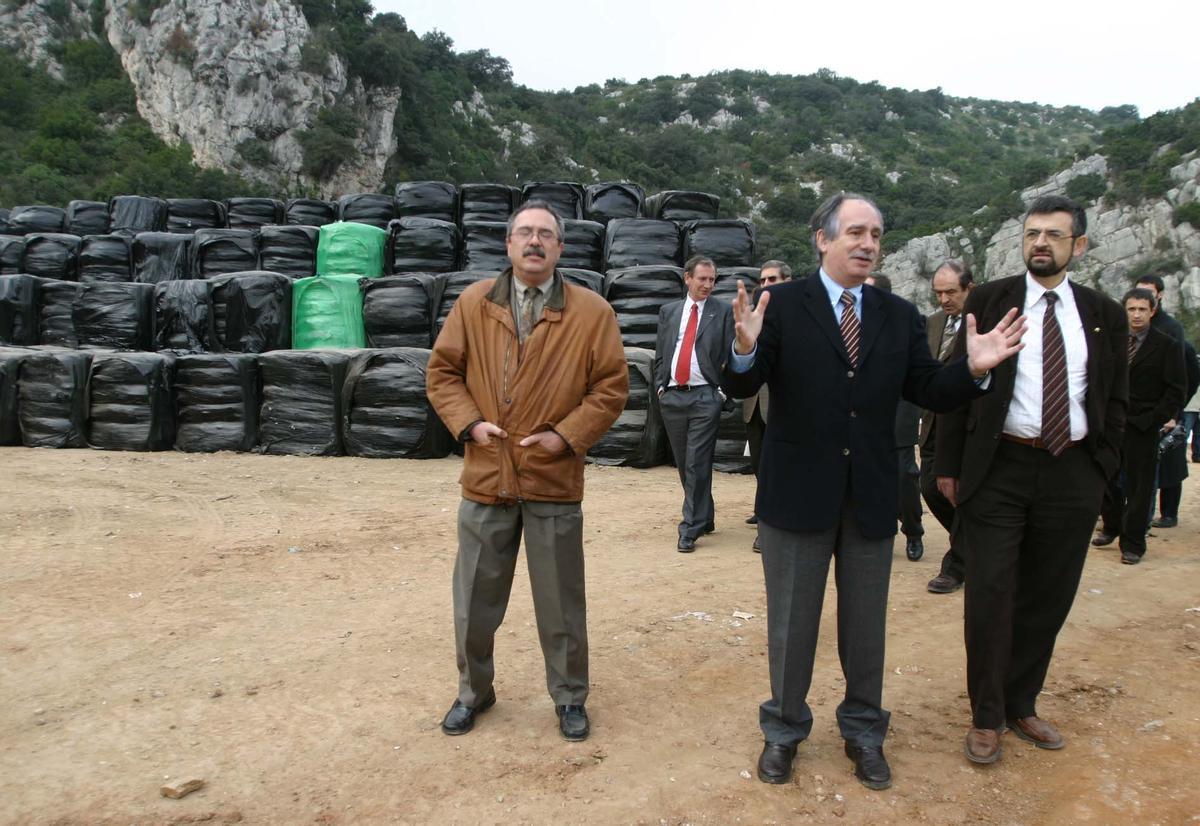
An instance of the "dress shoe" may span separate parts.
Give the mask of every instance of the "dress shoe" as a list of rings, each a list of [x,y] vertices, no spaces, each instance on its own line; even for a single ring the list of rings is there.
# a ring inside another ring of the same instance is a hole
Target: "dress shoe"
[[[924,551],[923,540],[919,537],[908,537],[906,544],[906,554],[908,559],[912,561],[917,561],[922,558]]]
[[[684,537],[680,537],[677,544],[678,551],[682,553],[690,553],[694,551],[696,546],[696,542],[695,539]]]
[[[589,720],[584,705],[557,705],[556,710],[559,720],[560,733],[565,740],[572,741],[582,741],[588,737],[590,730]]]
[[[496,700],[494,689],[490,689],[488,693],[476,707],[466,706],[461,700],[456,699],[444,718],[441,725],[443,732],[448,735],[455,736],[465,734],[471,731],[475,723],[476,716],[490,708],[495,704]]]
[[[929,581],[927,585],[927,590],[932,593],[943,594],[951,593],[962,587],[963,583],[962,581],[946,573],[939,573],[936,577]]]
[[[1092,545],[1096,547],[1102,547],[1110,545],[1115,541],[1116,537],[1115,535],[1102,531],[1096,533],[1091,542]]]
[[[1121,551],[1121,561],[1123,564],[1134,565],[1139,564],[1142,558],[1141,556],[1130,551]]]
[[[1172,528],[1177,526],[1178,522],[1177,517],[1164,516],[1160,516],[1152,520],[1151,526],[1155,528]]]
[[[769,743],[764,744],[757,766],[757,776],[763,782],[773,784],[786,784],[791,778],[793,769],[792,765],[797,746]]]
[[[1011,719],[1007,722],[1009,727],[1020,739],[1028,741],[1042,749],[1055,750],[1063,748],[1065,744],[1061,735],[1052,724],[1036,716]]]
[[[754,525],[758,524],[758,518],[756,514],[753,514],[745,520],[746,524]]]
[[[761,553],[762,551],[760,543],[760,538],[756,536],[753,542],[752,548],[755,553]]]
[[[703,529],[702,534],[710,534],[715,532],[715,522],[710,522],[705,525]]]
[[[969,761],[980,764],[988,764],[995,763],[1001,755],[1000,731],[992,729],[973,728],[968,731],[964,746],[964,753]]]
[[[866,787],[873,790],[882,790],[891,787],[891,773],[881,746],[855,746],[847,742],[845,746],[845,754],[855,763],[855,774],[859,781]]]

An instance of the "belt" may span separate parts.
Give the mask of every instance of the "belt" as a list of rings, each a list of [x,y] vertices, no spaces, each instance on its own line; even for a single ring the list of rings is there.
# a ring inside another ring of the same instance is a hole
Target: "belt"
[[[704,384],[678,384],[669,386],[665,389],[668,391],[679,391],[686,392],[709,387],[712,385]]]
[[[1049,449],[1044,441],[1039,437],[1030,438],[1017,436],[1006,433],[1001,433],[1000,438],[1013,443],[1044,450]],[[1072,441],[1067,443],[1067,447],[1072,447],[1082,443],[1079,441]]]

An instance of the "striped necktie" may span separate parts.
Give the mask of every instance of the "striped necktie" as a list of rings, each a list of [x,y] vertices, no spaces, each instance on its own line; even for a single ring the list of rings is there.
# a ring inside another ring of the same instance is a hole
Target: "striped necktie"
[[[860,323],[854,309],[855,301],[853,294],[848,290],[844,290],[840,300],[842,307],[840,323],[840,328],[851,366],[858,367],[860,329]]]
[[[1062,333],[1055,314],[1055,304],[1059,297],[1055,292],[1045,292],[1047,306],[1043,321],[1043,389],[1041,438],[1047,450],[1056,457],[1062,454],[1070,442],[1070,427],[1066,354]]]
[[[950,316],[947,320],[943,333],[938,355],[939,360],[945,362],[949,357],[955,340],[957,328],[957,316]]]

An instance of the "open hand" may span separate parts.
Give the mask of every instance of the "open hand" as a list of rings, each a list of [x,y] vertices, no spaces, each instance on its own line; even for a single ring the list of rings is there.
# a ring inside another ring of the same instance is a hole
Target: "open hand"
[[[756,308],[751,308],[748,294],[742,280],[737,279],[738,292],[732,306],[735,323],[735,352],[745,355],[753,351],[762,328],[764,314],[770,298],[770,292],[764,291],[760,294]]]
[[[977,333],[976,319],[973,314],[966,315],[967,333],[967,350],[968,366],[974,378],[982,378],[990,370],[1022,349],[1025,345],[1020,341],[1027,327],[1027,320],[1023,315],[1018,317],[1018,308],[1013,308],[986,334]]]

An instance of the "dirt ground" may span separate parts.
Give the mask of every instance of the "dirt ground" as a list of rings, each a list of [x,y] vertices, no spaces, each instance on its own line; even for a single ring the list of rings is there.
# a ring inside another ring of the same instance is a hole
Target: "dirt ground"
[[[1180,528],[1156,531],[1144,564],[1124,567],[1113,549],[1093,550],[1039,708],[1069,738],[1066,750],[1046,753],[1006,734],[1003,761],[991,767],[972,767],[960,753],[968,718],[961,625],[962,593],[938,597],[924,591],[946,546],[946,536],[928,515],[925,559],[912,564],[896,546],[884,702],[894,713],[886,747],[896,780],[891,791],[869,792],[854,780],[833,715],[841,694],[830,583],[812,698],[817,717],[812,737],[799,750],[794,781],[778,788],[751,779],[760,746],[756,706],[768,692],[762,571],[743,518],[752,510],[753,478],[717,474],[717,531],[686,556],[673,548],[680,495],[674,471],[589,467],[584,508],[590,613],[593,736],[581,744],[561,741],[544,679],[523,562],[497,646],[497,704],[467,737],[446,738],[438,726],[456,691],[450,590],[460,460],[413,461],[2,448],[0,457],[0,821],[25,824],[289,823],[544,824],[997,823],[1183,823],[1200,821],[1200,612],[1200,481],[1186,483]],[[160,785],[200,777],[206,786],[180,801],[160,796]]]

